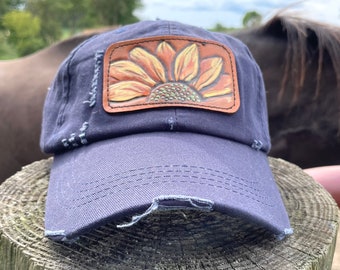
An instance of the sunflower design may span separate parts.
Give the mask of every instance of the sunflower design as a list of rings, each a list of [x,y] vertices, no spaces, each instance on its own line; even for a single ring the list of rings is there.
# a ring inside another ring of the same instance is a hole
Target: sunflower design
[[[139,43],[133,46],[129,46],[127,51],[125,57],[121,57],[120,53],[116,53],[117,57],[113,57],[111,51],[111,58],[108,63],[107,89],[106,98],[110,107],[119,106],[123,105],[125,111],[127,105],[133,106],[136,105],[149,107],[158,106],[175,106],[173,105],[201,107],[208,106],[213,107],[216,100],[220,103],[219,99],[223,98],[224,106],[231,106],[235,99],[233,80],[230,70],[225,67],[226,63],[225,58],[218,54],[214,54],[214,50],[207,50],[206,45],[197,42],[169,40],[159,40],[151,42]]]

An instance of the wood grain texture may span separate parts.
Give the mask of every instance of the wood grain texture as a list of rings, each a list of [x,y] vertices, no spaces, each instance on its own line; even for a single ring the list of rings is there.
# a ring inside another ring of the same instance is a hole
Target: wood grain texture
[[[64,244],[52,242],[44,237],[44,207],[49,175],[49,169],[52,159],[48,159],[33,163],[4,182],[0,187],[0,211],[2,215],[0,219],[0,269],[36,270],[45,269],[203,269],[305,269],[331,269],[339,221],[339,212],[336,203],[324,189],[298,167],[283,160],[270,158],[270,163],[289,215],[295,233],[280,242],[263,229],[247,223],[242,220],[214,212],[202,213],[195,211],[158,212],[152,214],[131,228],[119,229],[111,223],[81,237],[74,244]]]

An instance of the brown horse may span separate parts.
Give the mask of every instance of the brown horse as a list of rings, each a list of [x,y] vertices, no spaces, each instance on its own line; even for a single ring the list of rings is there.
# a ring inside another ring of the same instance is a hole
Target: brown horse
[[[0,61],[0,112],[1,116],[0,129],[0,183],[20,169],[22,166],[47,156],[40,152],[39,143],[41,120],[42,109],[47,89],[57,70],[59,65],[75,46],[95,33],[91,33],[84,35],[80,35],[59,43],[29,56],[14,60]]]
[[[262,69],[266,85],[270,128],[273,146],[270,155],[283,158],[304,168],[318,166],[340,164],[340,28],[290,16],[276,16],[265,25],[259,28],[236,33],[234,35],[246,43]]]
[[[340,164],[340,140],[339,136],[340,102],[340,28],[324,25],[318,23],[292,17],[276,16],[266,24],[256,29],[245,30],[232,34],[247,44],[263,72],[268,95],[268,103],[270,126],[273,147],[270,154],[276,157],[280,157],[304,167]],[[14,173],[24,165],[45,157],[40,151],[38,144],[40,132],[41,113],[46,91],[60,63],[76,45],[93,34],[75,37],[27,57],[15,60],[0,62],[0,110],[2,117],[0,128],[1,139],[0,144],[0,183]]]

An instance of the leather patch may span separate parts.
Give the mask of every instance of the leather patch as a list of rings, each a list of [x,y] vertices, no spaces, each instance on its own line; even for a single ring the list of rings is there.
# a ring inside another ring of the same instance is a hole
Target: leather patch
[[[230,113],[236,112],[240,106],[240,102],[235,59],[231,50],[220,43],[196,38],[179,36],[158,36],[149,38],[138,39],[112,44],[106,51],[104,58],[103,83],[103,106],[106,112],[113,113],[171,106],[191,107]]]

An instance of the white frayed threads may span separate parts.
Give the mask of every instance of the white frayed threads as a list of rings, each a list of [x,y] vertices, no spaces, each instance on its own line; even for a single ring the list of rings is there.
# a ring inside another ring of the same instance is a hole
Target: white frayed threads
[[[59,230],[55,231],[45,230],[45,236],[63,236],[67,235],[65,234],[65,230]]]
[[[262,149],[263,145],[263,143],[259,140],[254,140],[251,146],[252,148],[258,151]]]
[[[284,233],[277,235],[276,234],[276,239],[280,241],[284,239],[285,237],[294,233],[294,230],[291,228],[285,228],[284,231]]]
[[[89,125],[89,123],[88,122],[84,122],[79,130],[81,132],[77,135],[76,133],[71,133],[69,138],[65,138],[61,140],[62,144],[63,144],[64,148],[78,147],[80,145],[84,145],[88,144],[88,142],[86,138],[86,130],[88,129]]]
[[[86,133],[85,133],[89,126],[89,123],[88,122],[84,122],[81,128],[80,127],[80,132],[81,132],[78,136],[80,139],[80,143],[83,145],[87,144],[88,142],[86,138]]]
[[[213,210],[214,203],[213,201],[190,196],[172,195],[163,195],[153,199],[151,206],[142,214],[133,216],[131,222],[123,224],[117,225],[117,228],[123,228],[130,227],[138,222],[143,218],[149,215],[153,212],[159,210],[178,210],[191,209],[203,211],[205,212]]]
[[[99,51],[97,51],[95,55],[95,61],[94,74],[92,80],[91,89],[89,93],[89,100],[84,101],[84,103],[88,103],[91,108],[95,106],[96,102],[97,93],[99,77],[100,70],[104,53],[103,49]]]
[[[175,120],[174,121],[173,117],[170,117],[168,120],[169,128],[172,132],[174,130]]]

